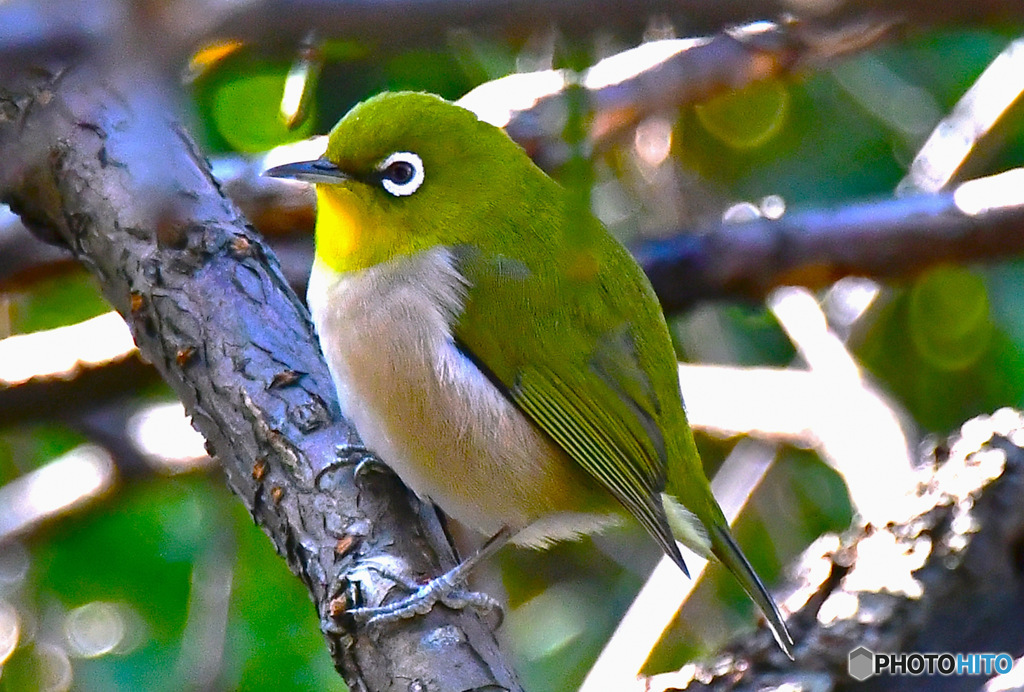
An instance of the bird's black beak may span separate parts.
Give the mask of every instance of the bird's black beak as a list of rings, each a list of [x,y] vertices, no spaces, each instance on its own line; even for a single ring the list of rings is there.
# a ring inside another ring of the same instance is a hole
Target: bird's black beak
[[[324,158],[310,161],[286,163],[269,169],[264,172],[265,176],[298,180],[311,183],[321,183],[336,184],[351,177],[342,171],[334,164]]]

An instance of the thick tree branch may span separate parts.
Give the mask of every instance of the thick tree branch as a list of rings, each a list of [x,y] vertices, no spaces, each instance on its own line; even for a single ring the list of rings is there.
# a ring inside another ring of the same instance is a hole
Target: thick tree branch
[[[338,418],[333,386],[316,348],[307,313],[283,280],[276,262],[217,187],[190,139],[166,116],[174,108],[147,87],[146,75],[112,75],[81,66],[4,75],[0,90],[0,192],[25,221],[44,235],[62,240],[98,276],[106,296],[126,318],[142,353],[172,386],[223,465],[229,483],[295,573],[307,583],[336,663],[354,690],[407,690],[413,681],[428,689],[519,688],[488,631],[477,616],[436,608],[430,615],[380,630],[351,632],[344,627],[344,610],[359,594],[374,605],[393,587],[371,567],[375,560],[412,578],[436,573],[449,557],[435,525],[420,523],[405,491],[391,475],[370,473],[355,479],[352,465],[362,457],[354,431]]]

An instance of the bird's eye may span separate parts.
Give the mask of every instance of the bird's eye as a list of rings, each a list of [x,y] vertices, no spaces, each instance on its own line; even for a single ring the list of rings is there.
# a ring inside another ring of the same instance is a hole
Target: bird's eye
[[[414,177],[416,170],[412,164],[407,161],[399,161],[392,162],[385,171],[387,179],[398,185],[405,185]]]
[[[410,152],[395,152],[386,158],[378,167],[381,183],[385,190],[395,196],[407,196],[413,194],[423,182],[424,178],[423,162],[417,154]]]

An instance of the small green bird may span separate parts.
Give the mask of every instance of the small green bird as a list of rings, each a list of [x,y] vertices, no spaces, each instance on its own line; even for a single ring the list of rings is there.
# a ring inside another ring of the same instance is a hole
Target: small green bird
[[[538,548],[618,524],[630,516],[640,522],[683,572],[687,572],[676,539],[699,554],[721,560],[762,610],[784,652],[791,654],[792,641],[775,603],[736,544],[704,474],[684,410],[669,331],[655,295],[641,268],[594,216],[572,204],[565,190],[540,170],[502,130],[479,120],[473,113],[431,94],[383,93],[354,107],[333,129],[323,158],[275,167],[266,174],[316,183],[318,205],[315,255],[307,299],[343,410],[365,441],[415,492],[470,528],[490,536],[488,555],[505,541]],[[443,576],[431,591],[433,601],[465,574]]]

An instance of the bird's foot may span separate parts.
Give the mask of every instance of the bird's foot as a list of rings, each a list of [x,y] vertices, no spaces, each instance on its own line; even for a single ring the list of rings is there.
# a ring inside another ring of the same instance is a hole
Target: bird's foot
[[[373,451],[361,444],[343,444],[337,446],[335,450],[336,459],[335,463],[342,465],[354,465],[353,475],[359,479],[369,473],[381,473],[394,474],[393,470],[378,458]]]
[[[394,603],[377,607],[366,607],[350,609],[347,614],[357,622],[369,626],[392,623],[398,620],[428,613],[437,602],[455,609],[470,607],[487,612],[496,612],[498,619],[495,627],[499,627],[505,616],[499,602],[486,594],[470,591],[462,588],[473,568],[480,562],[491,556],[507,542],[513,534],[511,528],[503,527],[471,556],[440,576],[423,585],[417,585],[379,565],[372,565],[373,569],[410,593],[408,597]]]
[[[368,473],[383,473],[394,474],[393,470],[385,464],[369,449],[361,444],[346,444],[336,445],[334,458],[329,462],[317,473],[317,481],[326,474],[342,468],[354,467],[353,474],[356,479],[364,478]]]
[[[380,626],[428,613],[438,603],[457,610],[472,608],[485,614],[496,613],[498,620],[496,627],[501,625],[504,616],[502,608],[496,599],[486,594],[461,588],[469,571],[463,563],[425,584],[416,584],[379,566],[371,567],[377,572],[409,592],[409,596],[393,603],[376,607],[363,607],[350,609],[346,612],[357,623],[366,626]]]
[[[366,452],[368,454],[356,462],[353,474],[356,479],[364,478],[367,474],[372,473],[394,474],[394,471],[370,452]]]

